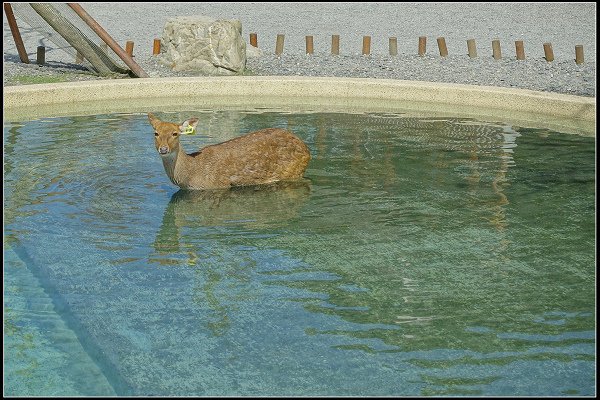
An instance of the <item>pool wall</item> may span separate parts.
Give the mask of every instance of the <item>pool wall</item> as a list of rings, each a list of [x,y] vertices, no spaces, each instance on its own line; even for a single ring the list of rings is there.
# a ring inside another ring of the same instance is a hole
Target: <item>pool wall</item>
[[[152,78],[117,80],[105,80],[4,87],[4,105],[5,119],[19,120],[33,118],[108,112],[141,112],[181,107],[189,109],[193,107],[220,108],[258,107],[296,110],[373,112],[378,111],[423,113],[423,115],[440,114],[471,116],[486,120],[513,122],[536,127],[559,129],[564,132],[595,136],[596,102],[594,98],[520,89],[428,82],[378,79],[315,77],[233,76],[221,77]]]

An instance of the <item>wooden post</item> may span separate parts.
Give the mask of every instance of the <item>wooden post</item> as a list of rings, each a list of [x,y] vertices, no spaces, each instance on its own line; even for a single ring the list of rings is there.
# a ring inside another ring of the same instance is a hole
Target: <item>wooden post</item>
[[[161,39],[155,38],[153,42],[153,55],[157,55],[160,54],[161,46]]]
[[[38,46],[37,49],[37,56],[36,63],[39,65],[44,65],[45,63],[45,47],[43,46]]]
[[[492,42],[493,58],[497,60],[501,59],[502,58],[501,53],[500,41],[498,40],[493,40]]]
[[[313,42],[313,36],[306,36],[306,53],[311,55],[314,53]]]
[[[544,43],[543,46],[544,50],[545,58],[547,62],[551,62],[554,60],[554,56],[552,47],[551,43]]]
[[[257,33],[250,33],[250,42],[251,46],[256,47],[258,47],[257,42]]]
[[[278,34],[277,37],[276,41],[276,45],[275,54],[278,55],[282,54],[284,46],[284,34]]]
[[[389,40],[389,54],[392,56],[397,56],[398,52],[397,45],[397,38],[395,37],[390,37]]]
[[[83,63],[84,59],[84,58],[83,54],[79,51],[77,50],[76,54],[75,63],[79,64]]]
[[[468,54],[470,58],[476,58],[477,56],[476,44],[474,39],[468,39],[467,42]]]
[[[576,45],[575,48],[576,57],[575,58],[576,64],[580,64],[584,63],[584,58],[583,45]]]
[[[426,36],[420,36],[419,39],[418,52],[419,56],[424,56],[426,52]]]
[[[362,54],[365,55],[370,55],[371,37],[369,36],[363,36]]]
[[[120,46],[78,3],[67,3],[74,12],[78,14],[81,19],[100,37],[131,70],[136,76],[142,78],[149,77],[148,75]]]
[[[127,41],[126,44],[126,50],[127,54],[131,57],[133,57],[133,53],[134,43],[133,41]]]
[[[445,39],[444,37],[441,37],[437,38],[437,40],[438,45],[441,58],[442,57],[444,57],[448,56],[448,51],[446,46]]]
[[[515,41],[516,52],[516,56],[517,60],[524,60],[525,58],[524,45],[522,40],[517,40],[519,41]]]
[[[29,64],[30,62],[22,40],[14,14],[11,7],[10,3],[4,3],[4,9],[11,32],[20,58],[21,62]]]
[[[339,55],[340,47],[340,36],[338,35],[332,35],[332,44],[331,53],[335,55]]]

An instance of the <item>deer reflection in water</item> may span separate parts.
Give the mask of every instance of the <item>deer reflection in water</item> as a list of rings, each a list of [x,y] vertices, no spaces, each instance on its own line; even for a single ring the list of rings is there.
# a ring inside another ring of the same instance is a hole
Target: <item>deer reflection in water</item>
[[[186,238],[180,231],[185,228],[241,225],[246,228],[254,228],[271,227],[281,225],[298,216],[300,210],[310,195],[310,182],[307,178],[299,181],[284,181],[263,185],[236,187],[228,189],[206,190],[201,191],[193,190],[180,190],[173,195],[165,210],[161,226],[154,243],[155,250],[163,256],[171,253],[178,252]]]
[[[230,315],[240,299],[254,295],[245,283],[249,272],[245,266],[245,262],[233,263],[223,263],[222,257],[226,257],[230,250],[237,260],[238,258],[232,239],[239,240],[239,228],[244,229],[241,241],[252,244],[255,233],[264,229],[287,225],[292,220],[298,217],[303,206],[310,196],[310,182],[305,180],[290,182],[279,182],[266,185],[239,187],[223,190],[180,190],[173,195],[165,210],[161,225],[153,244],[155,252],[150,261],[156,262],[162,265],[186,265],[193,269],[194,285],[191,295],[194,302],[208,306],[211,312],[205,321],[207,328],[217,336],[224,334],[230,326]],[[221,283],[233,278],[238,284],[237,289],[226,293],[221,293],[219,289]],[[204,239],[208,244],[203,246]]]

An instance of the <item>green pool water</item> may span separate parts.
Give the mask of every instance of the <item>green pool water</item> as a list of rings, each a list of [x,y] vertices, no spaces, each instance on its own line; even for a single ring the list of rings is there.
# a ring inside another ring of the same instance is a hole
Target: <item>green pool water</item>
[[[456,117],[417,117],[406,114],[289,113],[264,110],[228,111],[192,110],[157,114],[163,120],[182,121],[191,116],[199,117],[198,135],[181,138],[187,152],[255,130],[273,126],[290,129],[306,142],[313,156],[302,183],[210,192],[183,192],[169,182],[153,144],[153,132],[144,114],[120,114],[40,119],[27,122],[4,122],[4,394],[24,396],[98,395],[265,396],[423,396],[450,395],[547,396],[595,394],[595,138]]]

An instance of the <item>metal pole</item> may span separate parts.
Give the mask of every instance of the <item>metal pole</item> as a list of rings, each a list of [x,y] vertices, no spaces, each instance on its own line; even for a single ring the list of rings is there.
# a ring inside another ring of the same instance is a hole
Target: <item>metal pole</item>
[[[150,77],[119,45],[78,3],[77,3],[67,3],[82,19],[123,61],[131,70],[135,75],[141,78],[145,78]]]

